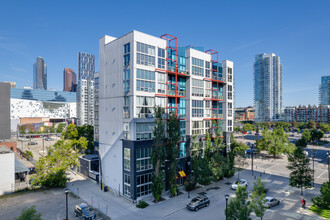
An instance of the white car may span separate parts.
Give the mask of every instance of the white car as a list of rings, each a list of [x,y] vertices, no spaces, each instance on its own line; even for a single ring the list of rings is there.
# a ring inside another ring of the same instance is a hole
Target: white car
[[[247,181],[244,179],[238,179],[240,180],[236,180],[232,185],[231,188],[235,190],[236,190],[238,186],[246,186],[247,188],[248,184]]]
[[[273,197],[265,197],[265,201],[264,206],[268,208],[270,208],[274,206],[279,204],[280,202],[279,200]]]

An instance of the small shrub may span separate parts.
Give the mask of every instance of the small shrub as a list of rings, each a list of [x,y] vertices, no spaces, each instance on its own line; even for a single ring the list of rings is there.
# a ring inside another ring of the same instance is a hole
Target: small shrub
[[[187,180],[184,184],[186,192],[187,191],[191,191],[195,189],[197,184],[197,182],[196,182],[194,177],[189,176],[188,175]]]
[[[148,206],[150,205],[146,202],[142,200],[140,200],[136,206],[138,208],[142,208],[142,209],[147,207]]]
[[[312,200],[315,206],[316,206],[323,209],[330,209],[330,181],[323,183],[320,192],[321,190],[321,195],[319,196],[314,197]]]
[[[26,150],[25,152],[26,154],[27,155],[32,158],[33,158],[33,155],[31,151]]]

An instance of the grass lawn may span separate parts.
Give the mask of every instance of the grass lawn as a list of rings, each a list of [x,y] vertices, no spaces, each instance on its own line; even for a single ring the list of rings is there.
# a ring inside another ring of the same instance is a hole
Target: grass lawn
[[[310,210],[319,215],[325,218],[330,219],[330,210],[324,209],[319,208],[313,205],[313,206],[310,207]]]

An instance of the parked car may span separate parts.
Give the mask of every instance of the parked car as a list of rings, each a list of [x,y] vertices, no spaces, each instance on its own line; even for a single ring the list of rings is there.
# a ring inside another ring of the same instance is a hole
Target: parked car
[[[235,190],[236,190],[238,186],[246,186],[247,188],[248,184],[247,181],[244,179],[241,179],[237,180],[233,183],[231,188]]]
[[[49,137],[45,137],[45,141],[53,141],[54,139]]]
[[[256,137],[257,136],[261,135],[259,133],[255,133]]]
[[[89,220],[96,219],[96,215],[93,209],[85,203],[81,203],[77,205],[76,204],[74,212],[76,218],[77,217],[81,217],[85,220]]]
[[[29,142],[28,145],[37,145],[37,142]]]
[[[279,200],[273,197],[265,197],[266,202],[264,204],[265,207],[270,208],[279,204],[280,202]]]
[[[193,211],[196,211],[200,209],[201,208],[207,206],[205,207],[209,206],[210,202],[210,200],[207,196],[203,195],[199,195],[195,197],[190,201],[192,202],[187,203],[187,208]]]
[[[253,153],[254,154],[255,154],[259,151],[256,149],[252,149],[252,150],[251,152],[251,148],[250,148],[246,150],[246,154],[251,154],[252,151]]]

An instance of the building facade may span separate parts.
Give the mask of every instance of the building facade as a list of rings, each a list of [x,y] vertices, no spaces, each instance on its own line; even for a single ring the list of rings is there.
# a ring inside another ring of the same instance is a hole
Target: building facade
[[[39,90],[26,89],[14,88],[10,88],[10,116],[12,132],[17,130],[17,124],[20,124],[20,119],[23,118],[40,118],[40,117],[52,119],[69,119],[76,118],[76,93],[72,92],[55,91]]]
[[[325,106],[330,105],[330,76],[322,76],[321,79],[321,83],[319,89],[319,100],[320,105]]]
[[[10,114],[10,85],[7,83],[0,83],[0,129],[0,140],[5,139],[10,139],[11,137],[11,133]]]
[[[250,107],[240,108],[235,108],[235,121],[254,121],[255,117],[254,119],[255,114],[255,110],[253,106],[248,106]]]
[[[306,122],[313,121],[317,123],[330,123],[330,107],[329,105],[327,106],[318,106],[320,107],[314,106],[306,106],[290,107],[286,107],[284,110],[284,118],[286,122],[295,122],[293,121],[300,122]]]
[[[94,145],[98,150],[99,144],[99,74],[97,71],[94,76]]]
[[[33,78],[33,89],[46,90],[47,90],[47,65],[42,57],[37,57],[36,62],[34,65]]]
[[[0,183],[0,195],[7,194],[9,194],[15,190],[15,160],[14,153],[5,146],[2,146],[0,142],[0,176],[1,174]]]
[[[73,69],[67,68],[65,68],[63,72],[63,80],[64,78],[63,86],[63,91],[72,92],[76,92],[77,88],[77,79],[76,74]]]
[[[16,82],[4,81],[2,82],[4,83],[8,83],[10,86],[10,88],[16,88]]]
[[[79,52],[78,57],[78,76],[77,99],[77,107],[78,125],[83,125],[85,124],[94,126],[94,84],[95,62],[95,56],[87,53]]]
[[[254,69],[254,95],[255,117],[255,121],[258,122],[276,121],[281,119],[282,111],[282,65],[280,62],[280,57],[272,53],[270,54],[259,54],[255,56]]]
[[[152,145],[152,134],[154,126],[154,106],[162,106],[165,111],[165,116],[174,111],[180,118],[180,128],[182,135],[179,145],[179,150],[177,171],[183,171],[188,172],[186,148],[189,148],[192,135],[197,135],[199,140],[203,142],[206,132],[213,133],[216,126],[213,120],[218,121],[223,131],[228,145],[233,125],[234,93],[233,62],[227,60],[218,62],[218,52],[213,50],[204,51],[201,47],[177,47],[177,38],[167,34],[160,37],[160,38],[136,31],[133,31],[117,39],[106,35],[99,40],[99,147],[102,178],[104,185],[121,192],[128,198],[135,200],[151,192],[151,181],[152,165],[150,156]],[[184,178],[178,174],[177,184],[183,184]]]

